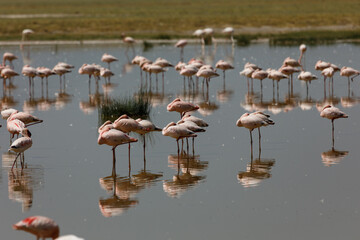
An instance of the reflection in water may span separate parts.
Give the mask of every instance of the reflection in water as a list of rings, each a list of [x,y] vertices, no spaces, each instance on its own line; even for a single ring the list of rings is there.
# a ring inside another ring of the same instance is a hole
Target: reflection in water
[[[183,193],[192,188],[206,178],[206,176],[202,176],[196,175],[208,167],[208,162],[200,161],[200,155],[191,155],[184,153],[179,154],[181,155],[169,155],[168,160],[171,168],[177,168],[177,174],[173,176],[173,180],[165,180],[163,183],[163,189],[169,197],[180,197]]]
[[[9,199],[18,202],[22,203],[22,212],[27,211],[31,208],[33,201],[33,192],[42,188],[44,183],[44,169],[40,166],[36,166],[30,165],[32,166],[27,166],[23,169],[15,169],[9,170],[8,175],[8,189]],[[8,152],[2,154],[2,163],[3,167],[7,167],[10,168],[14,158],[16,154]]]
[[[321,155],[322,161],[324,165],[328,167],[332,165],[339,164],[342,159],[344,158],[348,155],[349,151],[339,151],[333,148],[331,150],[324,152]]]
[[[253,157],[252,150],[251,148],[251,161],[248,165],[247,163],[247,167],[246,171],[240,171],[237,176],[238,181],[246,188],[251,187],[255,187],[259,185],[261,181],[262,181],[271,177],[271,173],[270,172],[275,163],[275,159],[269,159],[261,158],[261,152],[259,149],[259,157],[253,161]]]
[[[126,210],[137,205],[140,202],[133,196],[138,193],[142,188],[138,186],[133,183],[130,176],[130,171],[128,177],[118,177],[116,174],[115,165],[113,165],[113,175],[98,179],[101,187],[107,191],[112,193],[112,196],[105,199],[99,199],[99,207],[101,212],[103,216],[108,217],[120,215]]]

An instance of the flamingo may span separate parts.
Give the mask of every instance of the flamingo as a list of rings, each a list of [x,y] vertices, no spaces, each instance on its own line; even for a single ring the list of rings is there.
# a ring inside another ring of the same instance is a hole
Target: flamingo
[[[256,70],[251,67],[247,67],[245,68],[240,72],[238,73],[241,75],[246,76],[247,80],[247,81],[248,91],[249,89],[249,77],[251,80],[251,89],[253,89],[253,84],[252,73]]]
[[[20,153],[24,153],[25,150],[29,149],[32,145],[31,133],[30,132],[27,128],[23,128],[20,133],[24,136],[23,137],[16,139],[11,145],[9,149],[9,151],[14,151],[12,152],[18,153],[14,161],[11,169],[13,169],[14,166],[18,157],[22,154]],[[22,162],[20,159],[22,168],[23,168],[24,160]]]
[[[234,69],[234,66],[228,62],[223,60],[220,60],[216,63],[215,68],[217,68],[223,70],[223,75],[225,80],[225,71],[230,69]]]
[[[23,129],[25,128],[25,124],[22,121],[18,119],[9,120],[9,117],[7,120],[7,129],[10,134],[10,144],[11,142],[11,141],[14,137],[15,133],[18,136],[22,130]]]
[[[212,43],[216,43],[216,41],[214,37],[214,30],[211,28],[205,28],[204,30],[203,28],[203,32],[205,36],[206,37],[210,37],[212,42]]]
[[[198,126],[195,122],[181,119],[177,123],[177,125],[186,127],[189,130],[195,133],[201,132],[205,132],[206,130],[202,127]],[[192,137],[193,151],[194,153],[194,138],[196,137]],[[186,138],[187,144],[188,147],[188,138]]]
[[[136,132],[136,133],[140,133],[147,129],[142,126],[135,120],[129,117],[128,115],[124,114],[119,117],[119,118],[115,120],[113,124],[113,128],[114,128],[121,131],[125,133]],[[129,162],[130,160],[130,143],[129,141],[128,147],[129,157]]]
[[[139,141],[135,138],[129,136],[125,133],[121,131],[114,128],[112,124],[109,124],[107,121],[106,125],[104,124],[102,129],[101,130],[99,129],[100,133],[99,131],[98,144],[100,145],[105,144],[111,146],[112,146],[113,156],[113,166],[115,166],[116,162],[115,150],[117,146],[124,144],[129,144],[129,148],[130,148],[130,144],[131,142],[135,142]],[[129,164],[130,162],[130,157],[129,159]]]
[[[245,113],[237,120],[236,125],[239,127],[244,127],[248,129],[249,129],[250,135],[251,145],[252,147],[252,131],[256,128],[258,128],[259,138],[259,144],[261,138],[260,127],[264,126],[273,125],[275,124],[273,120],[269,118],[271,117],[261,112],[255,112],[250,114],[249,113]]]
[[[33,86],[33,82],[34,76],[35,78],[38,74],[37,70],[34,68],[28,65],[24,65],[22,69],[22,73],[23,75],[28,77],[29,81],[29,91],[31,91],[31,89]]]
[[[301,65],[304,65],[300,62],[302,62],[302,58],[304,58],[304,63],[305,61],[305,55],[304,55],[307,49],[307,46],[304,44],[302,44],[299,46],[300,54],[298,61]]]
[[[136,42],[135,39],[129,36],[127,36],[123,33],[121,34],[122,40],[127,46],[126,50],[126,54],[127,52],[129,47],[131,47],[134,55],[135,55],[135,52],[133,44]]]
[[[117,60],[119,59],[109,54],[105,53],[104,53],[101,59],[102,62],[104,62],[108,63],[109,70],[110,68],[110,63],[115,61],[119,61]]]
[[[180,57],[182,61],[183,57],[184,48],[188,43],[188,41],[184,39],[182,39],[178,41],[175,45],[176,48],[180,48],[181,49],[180,53]]]
[[[228,36],[229,36],[232,43],[236,42],[235,41],[233,37],[234,31],[235,30],[231,27],[226,27],[222,32]]]
[[[8,119],[11,114],[15,112],[18,112],[18,110],[11,108],[6,108],[2,110],[1,113],[2,119]]]
[[[141,134],[143,136],[144,144],[143,142],[144,158],[144,162],[145,160],[145,153],[146,143],[145,134],[150,133],[148,132],[158,131],[162,131],[162,129],[156,126],[151,122],[148,120],[143,119],[139,118],[135,120],[144,128],[142,130],[138,130],[137,133]]]
[[[163,127],[162,133],[164,136],[168,136],[176,139],[178,152],[178,158],[179,156],[180,150],[178,141],[181,139],[188,137],[196,137],[197,135],[193,132],[189,130],[184,126],[176,125],[176,123],[172,122],[170,122],[164,129]]]
[[[348,118],[348,115],[341,111],[337,108],[333,106],[329,105],[328,105],[324,107],[320,113],[320,116],[324,118],[330,119],[332,123],[332,141],[334,147],[334,120],[340,118]]]
[[[27,40],[28,36],[34,33],[34,31],[30,29],[24,29],[22,32],[22,41],[23,41]]]
[[[210,78],[214,77],[218,77],[220,75],[213,70],[214,69],[206,68],[207,67],[200,69],[199,70],[196,74],[197,77],[203,77],[206,82],[206,84],[207,88],[208,88],[210,80]],[[204,67],[203,65],[202,67]]]
[[[8,66],[7,66],[5,67],[1,70],[1,77],[5,79],[3,80],[10,79],[15,76],[16,76],[20,75]]]
[[[26,127],[32,125],[36,124],[41,123],[44,121],[42,120],[37,117],[25,112],[20,112],[16,111],[9,116],[8,120],[10,121],[16,119],[17,119],[23,122],[26,126]]]
[[[203,127],[207,127],[210,125],[203,120],[203,119],[193,116],[189,114],[185,114],[182,118],[182,120],[187,121],[191,121],[197,124],[198,126]]]
[[[180,98],[177,98],[172,101],[172,102],[167,105],[167,111],[171,112],[174,111],[179,112],[180,114],[180,118],[182,118],[185,114],[187,112],[194,111],[199,109],[199,106],[195,105],[191,103],[182,101]]]
[[[194,31],[193,35],[199,38],[202,45],[206,44],[205,43],[204,38],[204,31],[201,29],[196,29],[198,30]]]
[[[262,90],[262,80],[268,77],[268,73],[266,71],[257,69],[252,73],[251,77],[252,79],[256,79],[260,80],[261,86],[261,92]]]
[[[11,67],[13,68],[13,66],[12,61],[18,59],[17,56],[16,57],[13,53],[7,52],[6,51],[3,55],[3,60],[2,65],[5,66],[7,60],[8,61],[9,61]]]
[[[54,240],[58,238],[59,236],[59,226],[51,219],[47,217],[41,216],[32,216],[27,218],[26,218],[13,225],[13,229],[18,230],[22,230],[29,233],[34,234],[37,238],[37,240],[41,238],[45,239],[47,238],[51,238]]]
[[[360,71],[354,69],[350,67],[342,67],[340,73],[341,76],[345,76],[348,77],[349,80],[351,76],[352,77],[351,79],[353,82],[353,79],[359,75],[360,75]]]
[[[100,68],[100,76],[101,76],[105,79],[105,83],[107,78],[108,80],[108,82],[110,82],[110,78],[115,75],[114,74],[112,71],[109,70],[111,69],[103,68],[104,67]]]

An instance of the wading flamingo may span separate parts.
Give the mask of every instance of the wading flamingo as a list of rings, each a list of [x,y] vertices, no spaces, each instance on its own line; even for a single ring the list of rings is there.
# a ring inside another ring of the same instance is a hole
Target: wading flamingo
[[[31,133],[30,132],[27,128],[23,128],[21,132],[21,133],[23,136],[23,137],[16,139],[11,145],[9,149],[9,151],[13,151],[13,152],[17,153],[17,155],[14,161],[11,169],[13,169],[14,166],[18,157],[26,150],[30,148],[32,145]],[[23,155],[23,159],[20,158],[20,160],[22,168],[24,168],[24,157]]]
[[[162,133],[164,136],[168,136],[176,139],[177,144],[178,156],[179,158],[180,150],[178,141],[181,139],[189,137],[196,137],[197,135],[193,132],[187,129],[185,126],[177,125],[173,122],[170,122],[164,129],[163,127]]]
[[[330,119],[332,123],[332,142],[334,148],[334,120],[340,118],[348,118],[348,115],[341,111],[337,108],[330,105],[328,105],[323,108],[324,109],[320,112],[320,116],[324,118]]]

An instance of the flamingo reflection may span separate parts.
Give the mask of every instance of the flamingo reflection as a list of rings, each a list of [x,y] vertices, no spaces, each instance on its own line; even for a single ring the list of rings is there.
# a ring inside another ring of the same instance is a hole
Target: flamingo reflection
[[[132,180],[130,176],[130,167],[129,169],[129,173],[128,177],[118,177],[116,174],[116,166],[114,162],[113,164],[112,175],[99,179],[99,182],[102,188],[109,192],[113,195],[104,199],[99,199],[99,207],[102,214],[106,217],[116,216],[121,215],[125,211],[130,208],[135,206],[140,202],[133,196],[138,193],[142,188],[132,183]]]
[[[334,165],[339,164],[349,153],[349,151],[341,151],[337,150],[334,148],[332,148],[332,149],[322,153],[321,156],[323,164],[328,167]]]
[[[170,197],[176,198],[179,197],[188,190],[194,187],[206,178],[206,176],[202,176],[194,175],[196,174],[190,170],[193,169],[197,169],[193,166],[201,166],[200,169],[207,168],[207,162],[200,163],[196,160],[195,156],[191,157],[187,154],[182,154],[181,157],[178,154],[177,163],[177,174],[173,176],[172,180],[165,180],[163,183],[163,189],[167,194]],[[180,173],[180,168],[181,164],[184,167]],[[169,163],[173,162],[173,160],[170,162],[171,156],[169,156]]]
[[[248,165],[247,163],[247,167],[246,171],[240,171],[237,176],[238,181],[246,188],[259,186],[258,185],[265,179],[267,179],[271,177],[271,173],[270,172],[275,163],[275,159],[267,159],[261,158],[260,149],[259,152],[259,156],[257,159],[253,160],[253,156],[252,147],[251,150],[251,161]]]

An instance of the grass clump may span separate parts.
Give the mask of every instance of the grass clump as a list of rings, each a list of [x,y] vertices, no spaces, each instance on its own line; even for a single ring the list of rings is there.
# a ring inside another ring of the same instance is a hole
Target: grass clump
[[[129,97],[125,97],[116,99],[112,99],[109,104],[104,104],[99,107],[99,126],[107,120],[114,121],[119,117],[124,114],[126,114],[130,117],[135,119],[140,118],[146,119],[149,117],[151,109],[151,105],[148,99],[141,96],[137,98]]]

